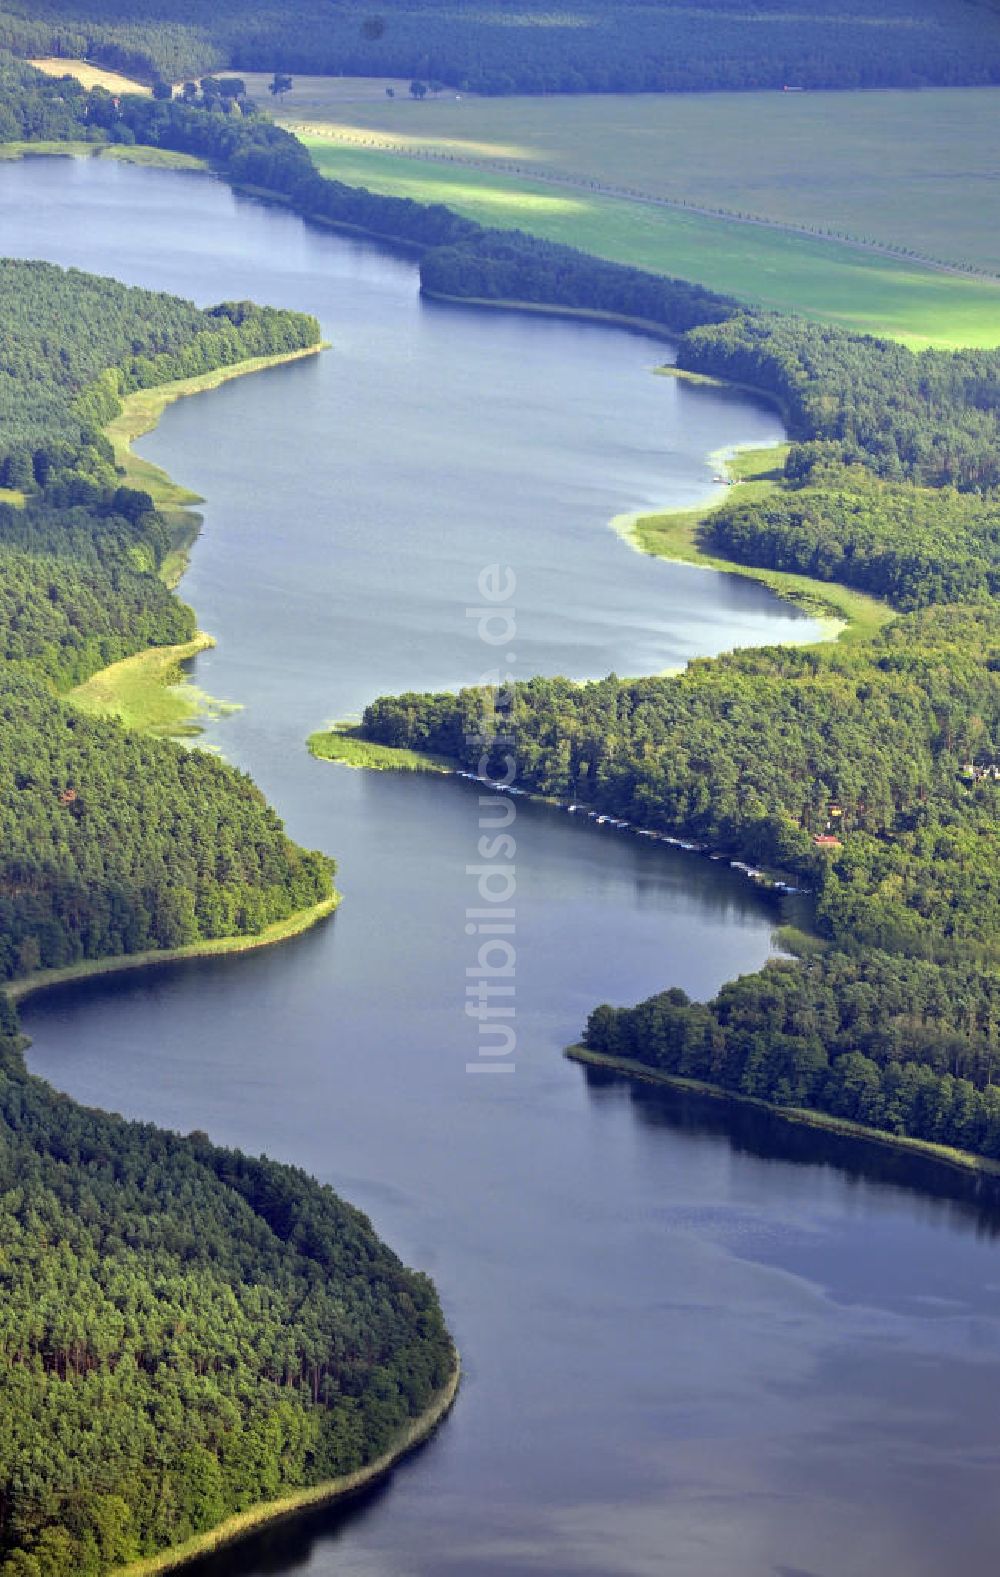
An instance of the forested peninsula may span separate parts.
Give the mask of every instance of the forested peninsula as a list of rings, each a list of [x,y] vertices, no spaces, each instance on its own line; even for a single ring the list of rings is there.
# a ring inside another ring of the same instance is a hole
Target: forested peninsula
[[[429,1427],[453,1392],[457,1364],[433,1287],[382,1246],[365,1218],[299,1171],[84,1109],[27,1073],[15,1009],[0,989],[0,1304],[0,1572],[3,1577],[95,1577],[258,1521],[268,1510],[350,1487]],[[117,660],[190,641],[195,616],[164,583],[167,562],[192,529],[121,474],[104,430],[130,394],[316,348],[320,333],[314,318],[237,301],[208,308],[42,263],[0,262],[0,978],[12,987],[130,959],[253,945],[332,908],[334,862],[294,844],[250,778],[214,757],[86,714],[74,701],[74,687]],[[16,105],[18,125],[79,133],[60,95],[35,90],[34,72],[8,65],[0,126]]]

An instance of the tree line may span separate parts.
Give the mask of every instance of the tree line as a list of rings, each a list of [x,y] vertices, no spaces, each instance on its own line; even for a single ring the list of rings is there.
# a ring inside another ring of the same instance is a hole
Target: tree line
[[[293,8],[240,6],[236,0],[161,0],[155,7],[127,5],[121,0],[38,0],[9,6],[0,22],[0,45],[22,55],[81,55],[147,79],[175,81],[219,68],[395,77],[447,83],[459,89],[487,94],[682,91],[991,84],[1000,80],[1000,28],[992,11],[965,0],[881,0],[862,11],[835,0],[704,0],[696,7],[673,0],[577,0],[571,12],[562,12],[544,0],[523,0],[516,10],[472,0],[384,0],[376,9],[357,0],[332,8],[318,0],[305,0]]]
[[[402,1427],[422,1412],[452,1371],[453,1354],[433,1287],[379,1242],[366,1218],[297,1169],[214,1147],[202,1133],[186,1138],[81,1107],[26,1073],[14,1014],[0,996],[0,1232],[4,1245],[0,1307],[0,1577],[96,1577],[206,1531],[235,1512],[360,1468],[386,1450]]]
[[[810,913],[820,940],[817,954],[738,983],[707,1008],[669,999],[680,1040],[642,1042],[649,1012],[603,1008],[593,1021],[587,1044],[787,1104],[811,1104],[900,1132],[937,1137],[975,1149],[997,1144],[997,1003],[1000,998],[1000,889],[995,852],[1000,773],[968,770],[1000,763],[1000,609],[994,601],[980,606],[946,605],[899,617],[866,645],[748,651],[694,662],[677,678],[589,682],[537,679],[496,690],[382,698],[365,709],[363,731],[380,743],[434,752],[478,771],[485,737],[498,736],[486,767],[501,778],[510,751],[522,785],[764,864],[811,891]],[[882,1097],[908,1063],[977,1091],[963,1132],[928,1118],[908,1127],[910,1107]],[[871,1090],[850,1109],[841,1081],[849,1075]]]

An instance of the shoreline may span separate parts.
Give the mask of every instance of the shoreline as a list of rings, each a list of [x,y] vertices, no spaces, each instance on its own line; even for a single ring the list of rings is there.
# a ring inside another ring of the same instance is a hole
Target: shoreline
[[[156,506],[167,511],[183,510],[190,515],[189,505],[204,502],[199,495],[177,483],[161,468],[135,454],[131,444],[155,429],[164,410],[177,400],[213,390],[236,378],[258,373],[317,355],[329,347],[330,341],[320,340],[314,345],[272,355],[245,359],[205,373],[139,390],[121,397],[122,410],[102,429],[114,448],[116,464],[123,468],[127,484],[151,493]],[[182,569],[175,579],[181,579]]]
[[[1000,1178],[1000,1162],[965,1151],[902,1135],[897,1135],[845,1118],[803,1107],[783,1107],[701,1080],[670,1074],[632,1059],[594,1051],[580,1043],[565,1048],[564,1058],[581,1065],[619,1074],[629,1079],[711,1099],[722,1103],[749,1107],[798,1126],[821,1129],[849,1139],[866,1141],[965,1173]]]
[[[702,502],[685,509],[660,512],[641,510],[619,514],[611,520],[611,527],[634,552],[701,570],[740,576],[757,582],[785,601],[804,610],[820,628],[817,638],[781,642],[790,647],[840,641],[847,643],[866,640],[897,615],[888,604],[837,582],[825,582],[801,574],[745,564],[711,554],[700,547],[696,535],[713,511],[726,501],[741,502],[781,485],[770,481],[773,471],[740,471],[740,456],[757,456],[757,465],[765,464],[769,456],[781,463],[789,441],[783,440],[772,446],[761,447],[751,442],[730,444],[708,454],[708,462],[731,477],[724,492],[717,487]],[[681,377],[702,382],[702,376],[678,373]],[[739,387],[711,380],[721,387]]]
[[[655,321],[614,312],[609,310],[528,302],[513,298],[486,298],[457,296],[428,289],[422,285],[420,293],[424,299],[448,305],[485,308],[524,313],[543,317],[576,319],[581,321],[602,323],[627,329],[676,345],[683,336],[682,332],[671,332]],[[749,390],[756,398],[767,398],[756,390]]]
[[[200,532],[201,517],[193,506],[203,502],[201,496],[173,480],[165,470],[133,452],[132,443],[155,429],[165,409],[176,401],[213,390],[237,378],[262,372],[316,355],[330,344],[322,339],[314,345],[263,357],[249,358],[212,371],[122,395],[120,412],[103,427],[125,484],[148,493],[171,526],[172,544],[158,574],[171,591],[176,589],[188,568],[190,552]],[[191,642],[172,648],[148,647],[95,673],[70,693],[70,698],[94,714],[117,717],[119,721],[159,737],[182,739],[200,734],[199,718],[237,707],[238,703],[220,702],[198,690],[179,665],[215,645],[215,639],[199,630]],[[129,719],[129,693],[145,687],[147,697],[162,690],[161,703],[139,705],[144,719]]]
[[[431,1437],[454,1405],[461,1383],[462,1373],[460,1356],[455,1348],[453,1372],[424,1412],[404,1429],[396,1442],[370,1464],[311,1488],[291,1493],[271,1502],[262,1502],[228,1518],[216,1527],[158,1555],[147,1557],[113,1569],[108,1577],[153,1577],[179,1570],[200,1558],[235,1544],[254,1532],[313,1508],[318,1508],[351,1496],[385,1478],[399,1462]]]
[[[412,771],[454,775],[458,766],[454,760],[405,747],[386,746],[369,739],[361,732],[359,723],[339,722],[329,724],[307,736],[307,749],[314,759],[359,770],[393,771],[404,772]]]
[[[272,923],[261,932],[216,938],[207,938],[172,949],[151,949],[141,952],[79,961],[73,964],[37,971],[29,975],[0,984],[0,991],[17,1004],[47,989],[84,980],[203,958],[245,953],[276,945],[302,934],[335,913],[343,897],[335,890],[331,895],[306,909],[298,910],[283,920]]]
[[[319,354],[329,343],[321,340],[315,345],[266,357],[251,358],[199,375],[123,396],[121,412],[104,428],[127,483],[153,492],[155,506],[186,520],[187,544],[176,547],[161,572],[172,587],[181,579],[187,563],[187,551],[197,534],[188,505],[201,499],[172,480],[165,471],[132,454],[131,442],[153,429],[166,407],[178,399],[209,391],[232,379]],[[329,896],[270,925],[258,933],[203,939],[171,949],[149,949],[138,953],[83,960],[45,970],[0,984],[0,990],[16,1003],[49,988],[93,978],[202,958],[245,953],[276,945],[304,933],[335,912],[343,897],[334,887]],[[151,647],[98,671],[76,689],[99,695],[102,687],[109,687],[109,699],[90,709],[105,715],[117,715],[116,708],[127,704],[116,690],[116,679],[151,669],[149,684],[169,693],[168,680],[181,662],[215,645],[214,638],[198,631],[191,642],[170,648]],[[174,720],[181,729],[211,702],[191,685],[191,705],[177,702]],[[183,737],[164,729],[159,737]],[[143,731],[156,735],[154,725]],[[187,734],[198,731],[189,725]]]
[[[420,256],[429,249],[428,245],[374,230],[364,226],[307,211],[296,206],[294,199],[271,188],[231,180],[226,177],[226,184],[236,193],[267,204],[287,208],[303,222],[373,241],[390,249]]]
[[[41,139],[37,141],[20,139],[0,144],[0,162],[12,161],[28,157],[68,157],[106,159],[151,168],[161,168],[202,173],[211,171],[209,161],[199,156],[139,143],[130,144],[88,141],[84,139]]]
[[[190,641],[176,645],[148,647],[95,673],[62,697],[91,716],[111,717],[127,728],[157,737],[178,740],[197,737],[202,731],[199,719],[222,715],[239,707],[212,698],[195,686],[182,666],[216,645],[215,638],[199,629]]]

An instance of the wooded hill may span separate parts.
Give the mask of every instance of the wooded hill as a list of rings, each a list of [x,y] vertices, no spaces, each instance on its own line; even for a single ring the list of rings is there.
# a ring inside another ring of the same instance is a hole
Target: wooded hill
[[[1000,80],[1000,17],[994,0],[870,0],[864,7],[835,0],[703,0],[695,7],[682,0],[575,0],[571,6],[555,7],[546,0],[524,0],[513,11],[494,0],[383,0],[377,6],[352,0],[303,0],[294,7],[267,0],[248,5],[223,0],[6,0],[0,24],[0,44],[24,55],[81,55],[128,72],[175,81],[219,68],[418,78],[482,93],[673,91],[799,87],[859,87],[985,84]]]
[[[233,301],[205,310],[177,298],[47,264],[4,259],[0,261],[0,319],[5,327],[0,353],[0,485],[13,489],[70,488],[85,494],[88,479],[104,487],[117,485],[111,448],[99,430],[121,411],[121,396],[248,360],[317,344],[320,330],[314,317]]]
[[[379,1243],[368,1220],[297,1169],[214,1147],[203,1134],[186,1138],[82,1108],[25,1073],[14,1021],[0,997],[0,1410],[0,1574],[4,1577],[94,1577],[214,1527],[232,1513],[351,1471],[380,1455],[450,1376],[454,1358],[433,1287]]]

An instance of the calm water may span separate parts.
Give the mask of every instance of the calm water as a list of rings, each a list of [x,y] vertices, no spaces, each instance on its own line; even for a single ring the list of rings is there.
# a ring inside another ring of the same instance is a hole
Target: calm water
[[[766,958],[775,913],[720,867],[599,832],[543,808],[523,807],[517,822],[517,1057],[512,1077],[469,1077],[475,1027],[461,1011],[473,944],[464,932],[477,834],[477,794],[458,782],[352,773],[309,760],[301,741],[323,719],[348,715],[379,691],[474,681],[495,662],[466,616],[482,565],[504,562],[517,573],[515,673],[653,672],[729,645],[807,635],[807,624],[750,584],[632,555],[606,524],[622,510],[691,503],[704,493],[713,449],[778,437],[774,414],[744,401],[650,375],[665,351],[644,338],[591,327],[420,305],[412,263],[308,229],[291,216],[240,202],[206,179],[59,161],[0,167],[7,252],[46,257],[210,300],[246,295],[316,311],[334,348],[322,357],[174,406],[141,449],[209,500],[185,593],[221,644],[197,665],[198,683],[244,708],[210,726],[208,741],[254,774],[300,839],[338,854],[347,901],[332,924],[277,952],[56,992],[26,1011],[34,1068],[81,1099],[299,1162],[362,1205],[400,1252],[435,1275],[466,1362],[467,1382],[448,1426],[380,1491],[349,1509],[283,1527],[201,1568],[202,1577],[288,1572],[383,1577],[679,1573],[686,1577],[987,1577],[999,1540],[1000,1262],[991,1203],[914,1166],[758,1121],[724,1125],[718,1110],[584,1075],[558,1055],[597,1000],[631,1000],[673,981],[701,994]]]

